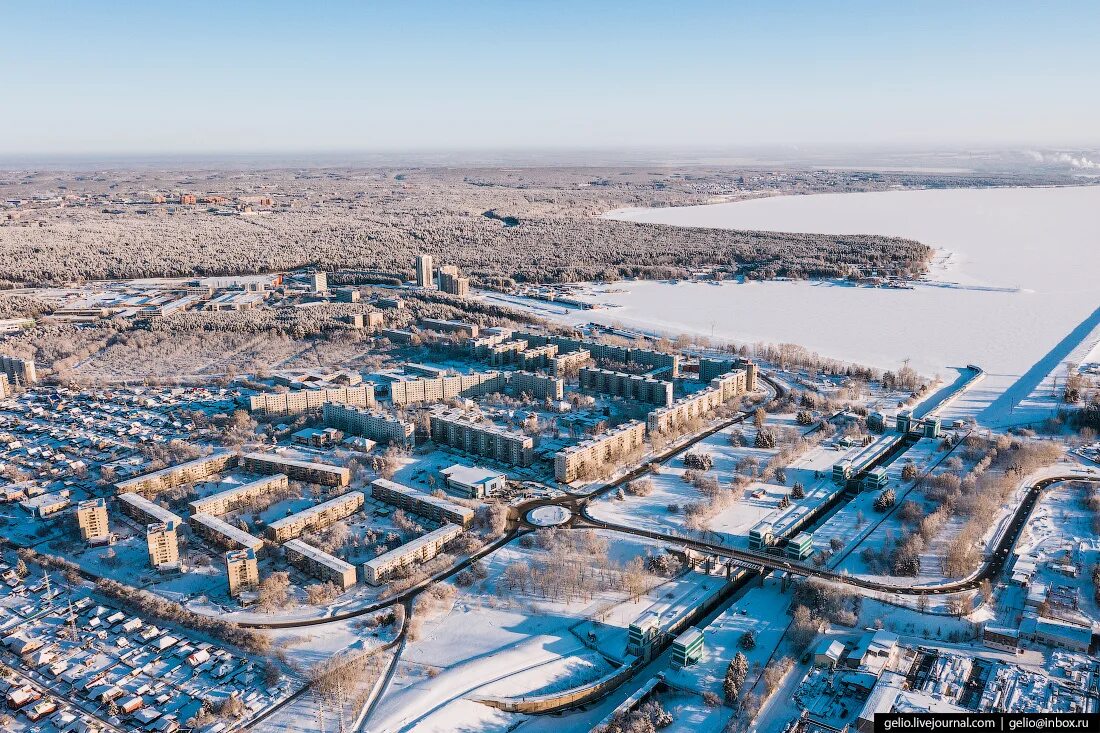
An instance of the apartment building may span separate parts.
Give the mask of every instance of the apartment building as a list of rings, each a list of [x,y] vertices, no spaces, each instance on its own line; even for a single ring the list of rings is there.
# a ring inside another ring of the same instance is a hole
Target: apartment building
[[[471,338],[476,338],[479,334],[479,327],[475,324],[453,320],[436,319],[426,318],[421,320],[420,324],[423,329],[434,331],[441,333],[450,333]]]
[[[603,433],[557,452],[554,459],[555,479],[561,482],[568,483],[593,476],[600,467],[617,463],[622,457],[643,447],[646,431],[646,425],[639,421],[630,421]]]
[[[310,290],[315,293],[324,293],[328,291],[327,273],[323,272],[315,272],[310,274]]]
[[[110,535],[108,517],[105,500],[101,497],[80,502],[77,506],[76,511],[77,522],[82,542],[97,544],[107,541]]]
[[[174,523],[177,527],[184,521],[177,515],[140,495],[136,493],[125,493],[118,496],[119,504],[122,513],[132,518],[140,524],[163,523]]]
[[[750,393],[757,390],[757,366],[752,362],[744,358],[716,359],[701,357],[699,361],[699,378],[703,383],[740,368],[746,370],[746,388]]]
[[[361,384],[354,386],[325,389],[308,389],[294,390],[283,393],[265,393],[248,397],[247,405],[250,412],[259,415],[297,415],[322,409],[323,404],[330,402],[366,407],[373,407],[376,403],[373,384]]]
[[[462,527],[454,524],[446,524],[441,527],[377,557],[365,563],[363,567],[366,582],[372,585],[379,585],[395,575],[401,570],[415,564],[425,563],[438,555],[446,544],[457,538],[463,531]]]
[[[237,454],[229,451],[219,451],[200,458],[122,481],[115,483],[116,489],[120,492],[156,493],[165,489],[185,484],[198,482],[237,465],[238,459]]]
[[[647,419],[648,429],[651,434],[672,432],[681,426],[695,419],[703,419],[718,407],[735,397],[746,393],[747,377],[747,370],[737,370],[712,379],[708,387],[685,397],[668,407],[660,408],[649,413]]]
[[[645,376],[595,368],[581,368],[578,374],[581,390],[588,393],[603,394],[660,406],[671,406],[674,400],[673,383]]]
[[[282,543],[300,536],[307,531],[316,531],[348,517],[362,510],[366,499],[361,491],[352,491],[268,524],[265,530],[268,539],[274,542]]]
[[[5,374],[0,374],[0,399],[5,399],[11,395],[11,390],[8,378]]]
[[[432,440],[439,444],[451,446],[472,454],[483,456],[511,465],[528,466],[533,462],[533,437],[502,428],[491,423],[481,423],[473,421],[460,411],[436,409],[430,416],[430,430]]]
[[[529,345],[527,341],[521,340],[509,340],[491,346],[487,348],[487,354],[489,363],[494,366],[514,363],[518,361],[521,353],[527,350]]]
[[[549,366],[553,357],[557,355],[559,347],[555,344],[546,344],[541,346],[529,346],[526,350],[522,351],[517,354],[517,363],[520,369],[529,370],[543,368]]]
[[[225,555],[229,592],[231,596],[236,597],[245,591],[255,590],[259,584],[258,567],[256,553],[251,549],[227,551]]]
[[[624,363],[638,363],[654,370],[667,371],[670,378],[680,377],[680,366],[681,358],[679,354],[662,352],[648,349],[627,347],[604,344],[593,340],[548,334],[539,334],[527,332],[517,332],[516,337],[528,340],[533,345],[556,344],[561,352],[588,350],[592,359],[614,361]]]
[[[243,455],[243,462],[246,470],[265,475],[282,473],[287,475],[290,479],[331,486],[345,487],[350,481],[350,473],[349,468],[291,458],[275,453],[264,453],[254,452]]]
[[[433,259],[431,255],[422,254],[417,256],[415,260],[416,280],[417,287],[425,288],[430,288],[434,287],[433,276]]]
[[[366,328],[369,332],[373,333],[381,329],[383,322],[383,314],[379,311],[371,311],[364,314],[350,314],[344,317],[345,321],[355,329],[362,329]]]
[[[263,547],[263,540],[252,535],[236,526],[230,524],[219,518],[203,514],[194,514],[189,519],[189,524],[196,535],[217,546],[232,550],[247,549],[259,554]]]
[[[441,267],[439,271],[439,289],[445,293],[461,297],[468,297],[470,289],[469,285],[470,283],[469,278],[461,276],[459,270],[455,265]]]
[[[558,354],[551,359],[550,364],[550,373],[554,376],[565,378],[571,375],[590,362],[592,358],[589,350],[581,349]]]
[[[276,474],[243,484],[234,488],[189,502],[189,511],[193,514],[200,513],[215,516],[219,516],[235,510],[252,499],[273,492],[285,492],[288,487],[288,477],[284,474]]]
[[[151,566],[156,569],[169,568],[178,566],[180,562],[178,538],[177,531],[178,523],[173,521],[150,523],[146,528],[147,536],[147,544]]]
[[[377,479],[371,482],[371,495],[374,499],[437,522],[449,522],[464,528],[473,520],[475,514],[474,510],[443,498],[428,494],[386,479]]]
[[[303,572],[324,582],[331,582],[345,591],[356,584],[357,576],[355,567],[349,563],[298,539],[290,539],[283,546],[287,562]]]
[[[26,387],[34,385],[38,380],[34,361],[8,355],[0,355],[0,371],[7,379],[9,387],[19,386]]]
[[[461,397],[475,397],[504,390],[507,382],[506,376],[501,372],[490,371],[450,376],[407,378],[397,379],[390,384],[391,402],[397,406],[430,402],[439,402]]]
[[[531,397],[541,399],[546,398],[554,400],[562,400],[564,395],[564,382],[561,378],[523,371],[516,371],[509,374],[509,382],[514,393],[518,394],[525,393]]]
[[[491,328],[481,329],[479,337],[468,340],[467,344],[473,356],[483,357],[488,355],[488,351],[490,347],[503,343],[511,339],[512,329],[493,327]]]
[[[326,403],[323,407],[323,422],[327,427],[334,428],[348,434],[366,437],[376,441],[404,445],[412,444],[415,430],[414,424],[392,413],[333,403]]]

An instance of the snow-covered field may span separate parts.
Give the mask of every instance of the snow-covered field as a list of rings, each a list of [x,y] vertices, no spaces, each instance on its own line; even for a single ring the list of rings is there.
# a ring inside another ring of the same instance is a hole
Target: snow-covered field
[[[908,358],[921,373],[953,378],[952,368],[975,362],[986,369],[990,376],[942,416],[947,418],[974,413],[986,425],[1016,424],[1040,418],[1055,405],[1047,399],[1065,361],[1089,361],[1100,340],[1100,284],[1095,275],[1100,268],[1100,187],[1069,188],[957,189],[775,197],[727,204],[610,212],[608,216],[623,220],[707,227],[830,233],[876,233],[914,238],[940,250],[930,279],[911,290],[865,288],[830,282],[698,283],[633,282],[590,290],[594,300],[619,307],[551,316],[572,321],[620,322],[651,331],[686,332],[746,342],[788,342],[800,344],[826,355],[891,368]]]

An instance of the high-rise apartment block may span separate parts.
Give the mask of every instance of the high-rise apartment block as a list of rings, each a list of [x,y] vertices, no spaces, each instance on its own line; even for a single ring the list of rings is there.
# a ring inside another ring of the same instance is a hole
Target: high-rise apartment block
[[[605,467],[614,465],[633,452],[643,448],[647,425],[639,421],[631,421],[610,430],[562,450],[554,455],[555,480],[566,483],[581,479],[593,478]]]
[[[646,376],[593,368],[581,368],[578,374],[582,391],[613,396],[666,407],[672,405],[674,399],[672,383]]]
[[[10,396],[11,392],[8,379],[6,374],[0,374],[0,399],[5,399]]]
[[[579,370],[591,361],[591,353],[587,350],[581,349],[558,354],[551,359],[550,364],[550,373],[554,376],[565,378],[570,377],[579,372]]]
[[[439,444],[451,446],[470,453],[490,458],[508,464],[520,466],[530,466],[533,460],[533,437],[502,428],[494,424],[475,422],[460,411],[437,410],[430,417],[430,430],[432,440]]]
[[[36,384],[38,380],[35,365],[32,360],[6,355],[0,355],[0,373],[6,376],[9,387],[17,386],[28,387]]]
[[[458,267],[451,265],[440,267],[439,274],[439,287],[442,292],[462,297],[469,296],[469,278],[461,276]]]
[[[327,279],[327,273],[323,272],[313,272],[310,277],[310,290],[316,293],[322,293],[327,292],[328,288]]]
[[[154,523],[147,525],[147,543],[151,567],[158,569],[178,566],[180,561],[178,537],[177,533],[178,523],[173,521]]]
[[[376,441],[408,446],[413,440],[415,429],[414,424],[392,413],[333,403],[326,403],[323,408],[323,419],[325,425],[352,435],[364,436]]]
[[[517,354],[517,363],[520,369],[527,370],[532,370],[547,367],[550,365],[552,359],[557,355],[558,347],[556,344],[546,344],[539,346],[531,346]]]
[[[707,388],[687,396],[668,407],[660,408],[649,413],[647,419],[648,429],[651,434],[668,433],[693,420],[705,418],[712,411],[734,397],[745,394],[747,390],[747,369],[729,372],[713,379]]]
[[[422,254],[417,256],[415,261],[416,275],[416,285],[422,288],[430,288],[434,286],[433,279],[433,259],[431,255]]]
[[[77,506],[76,515],[81,538],[84,542],[93,543],[101,543],[106,541],[110,534],[108,523],[108,517],[105,500],[101,497],[80,502]]]
[[[229,591],[230,595],[234,597],[245,591],[256,589],[259,584],[258,567],[256,553],[251,549],[229,551],[225,554]]]

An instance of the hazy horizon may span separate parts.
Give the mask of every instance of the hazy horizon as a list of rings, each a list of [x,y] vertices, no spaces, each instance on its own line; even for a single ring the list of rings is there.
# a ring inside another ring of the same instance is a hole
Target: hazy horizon
[[[344,1],[309,7],[286,2],[187,5],[43,3],[10,5],[5,11],[10,33],[0,52],[10,113],[0,117],[1,158],[331,155],[335,151],[372,151],[376,155],[532,150],[820,148],[838,146],[924,150],[931,148],[1086,149],[1100,145],[1100,100],[1088,92],[1100,72],[1094,41],[1100,26],[1100,6],[1080,1],[1042,8],[1025,2],[885,5],[866,1],[753,5],[706,2],[674,7],[656,3],[517,5],[488,1],[472,4],[363,5]]]

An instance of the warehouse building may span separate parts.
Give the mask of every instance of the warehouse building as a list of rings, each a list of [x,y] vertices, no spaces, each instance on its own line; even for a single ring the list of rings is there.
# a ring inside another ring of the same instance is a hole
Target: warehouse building
[[[475,516],[474,510],[443,498],[434,496],[386,479],[380,478],[371,482],[371,495],[374,499],[436,522],[449,522],[466,528]]]
[[[399,547],[382,554],[364,564],[364,574],[366,582],[377,586],[403,569],[415,564],[425,563],[438,555],[446,544],[457,538],[463,531],[462,527],[454,524],[446,524],[441,527]]]
[[[554,455],[555,480],[566,483],[595,476],[602,467],[613,465],[630,453],[643,447],[646,429],[645,424],[639,421],[631,421],[599,435],[564,449]]]
[[[254,452],[243,455],[244,467],[250,471],[262,474],[272,474],[285,473],[290,479],[325,485],[343,487],[350,482],[350,472],[348,468],[290,458],[274,453],[262,453]]]
[[[272,541],[281,543],[299,536],[305,532],[319,530],[354,514],[362,509],[365,502],[365,495],[359,491],[352,491],[271,523],[266,528],[267,537]]]
[[[356,584],[357,578],[355,567],[348,563],[298,539],[290,539],[283,545],[288,563],[311,576],[325,582],[331,582],[345,591]]]

